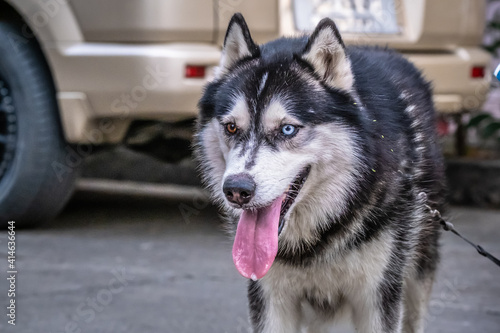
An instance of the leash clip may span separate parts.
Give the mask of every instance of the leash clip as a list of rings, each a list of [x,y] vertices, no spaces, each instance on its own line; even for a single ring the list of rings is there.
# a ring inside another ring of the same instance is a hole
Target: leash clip
[[[500,266],[500,260],[488,252],[483,248],[479,245],[475,244],[464,237],[455,229],[453,224],[447,221],[442,217],[440,212],[436,209],[434,209],[426,203],[427,195],[423,192],[418,193],[418,198],[424,201],[424,207],[426,208],[433,218],[438,218],[439,222],[445,231],[450,231],[475,248],[479,254],[489,259],[497,265]],[[500,71],[500,67],[496,71]]]
[[[443,225],[443,229],[446,231],[449,231],[454,230],[454,225],[451,223],[444,220],[441,220],[441,224]]]

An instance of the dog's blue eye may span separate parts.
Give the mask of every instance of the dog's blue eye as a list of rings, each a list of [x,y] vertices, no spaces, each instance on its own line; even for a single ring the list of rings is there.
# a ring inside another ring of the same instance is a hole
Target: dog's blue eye
[[[285,136],[289,136],[293,135],[297,132],[298,128],[292,125],[288,124],[283,126],[282,125],[281,131]]]

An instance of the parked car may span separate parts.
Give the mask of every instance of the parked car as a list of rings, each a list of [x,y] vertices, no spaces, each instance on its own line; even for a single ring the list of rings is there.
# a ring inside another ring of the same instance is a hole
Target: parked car
[[[491,58],[479,47],[484,26],[485,1],[477,0],[314,0],[249,1],[237,0],[126,0],[0,0],[0,225],[14,219],[21,225],[31,225],[53,218],[66,203],[73,189],[82,160],[98,145],[122,143],[129,137],[132,129],[148,129],[144,124],[159,122],[188,127],[197,114],[196,104],[203,86],[218,63],[227,23],[234,12],[243,12],[257,42],[264,42],[282,35],[292,35],[311,30],[321,17],[330,16],[337,22],[347,43],[386,45],[398,49],[417,65],[433,83],[437,108],[442,112],[458,112],[479,107],[485,99],[491,75],[485,72]]]

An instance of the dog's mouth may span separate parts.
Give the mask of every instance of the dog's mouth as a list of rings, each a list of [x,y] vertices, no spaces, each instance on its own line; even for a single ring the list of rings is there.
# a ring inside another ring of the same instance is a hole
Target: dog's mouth
[[[261,278],[267,273],[275,259],[278,252],[278,238],[285,225],[285,217],[293,205],[309,174],[311,168],[308,166],[301,171],[295,178],[286,191],[272,202],[266,206],[253,209],[243,209],[238,222],[233,249],[233,260],[238,270],[243,276],[256,280]]]
[[[282,202],[281,207],[280,214],[280,218],[278,230],[278,236],[281,232],[285,224],[285,216],[288,212],[290,208],[293,204],[308,177],[311,167],[307,166],[298,174],[294,180],[289,186],[286,192],[284,193],[285,197]]]

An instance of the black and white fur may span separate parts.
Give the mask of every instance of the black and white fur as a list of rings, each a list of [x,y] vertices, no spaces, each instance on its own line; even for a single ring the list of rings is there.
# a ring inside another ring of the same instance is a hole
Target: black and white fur
[[[308,178],[285,217],[286,223],[279,237],[279,252],[269,272],[259,281],[249,281],[248,295],[251,321],[255,333],[325,332],[336,319],[344,315],[350,316],[356,331],[366,333],[393,332],[423,332],[424,317],[438,259],[438,225],[424,207],[424,203],[440,210],[444,209],[443,165],[435,131],[435,114],[430,87],[415,67],[395,52],[386,49],[366,47],[346,47],[334,23],[329,19],[322,20],[311,35],[298,38],[283,38],[258,46],[253,41],[243,17],[236,13],[228,26],[221,63],[214,80],[207,85],[199,105],[200,111],[195,146],[203,177],[215,200],[223,207],[230,229],[234,230],[242,210],[228,203],[222,190],[223,181],[230,175],[244,172],[252,177],[257,185],[255,197],[245,209],[251,209],[266,204],[286,191],[292,179],[307,165],[312,166]],[[283,123],[293,123],[301,128],[293,138],[281,138],[277,130]],[[235,122],[241,134],[229,138],[223,129],[226,122]]]

